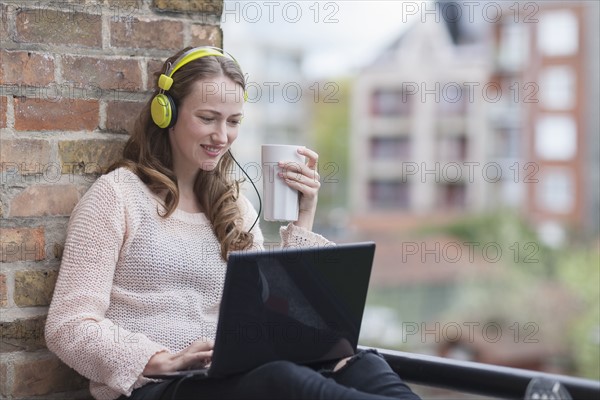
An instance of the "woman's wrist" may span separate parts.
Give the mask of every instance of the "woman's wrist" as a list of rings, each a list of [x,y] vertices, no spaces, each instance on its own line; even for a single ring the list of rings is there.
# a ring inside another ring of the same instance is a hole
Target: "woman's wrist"
[[[300,212],[299,215],[298,220],[292,223],[296,226],[303,228],[309,231],[313,231],[312,230],[314,219],[314,214],[311,215],[310,213],[304,213]]]

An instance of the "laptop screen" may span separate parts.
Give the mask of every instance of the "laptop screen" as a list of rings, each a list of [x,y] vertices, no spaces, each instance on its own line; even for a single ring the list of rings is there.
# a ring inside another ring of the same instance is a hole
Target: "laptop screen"
[[[306,364],[341,358],[354,354],[356,350],[369,282],[375,246],[372,242],[313,248],[271,250],[258,252],[235,252],[230,255],[226,277],[211,371],[211,375],[222,375],[246,370],[270,361],[283,359]]]

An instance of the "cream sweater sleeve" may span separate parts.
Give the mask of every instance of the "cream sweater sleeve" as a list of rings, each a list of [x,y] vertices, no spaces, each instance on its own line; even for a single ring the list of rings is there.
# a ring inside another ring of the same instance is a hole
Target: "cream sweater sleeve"
[[[333,246],[335,244],[321,235],[297,226],[292,223],[287,224],[289,225],[280,227],[280,233],[281,241],[280,245],[282,248],[297,247]],[[244,218],[245,224],[244,228],[248,230],[257,216],[257,212],[251,203],[243,194],[239,203],[242,214]],[[254,235],[254,240],[253,249],[264,249],[264,238],[258,224],[251,230]]]
[[[331,246],[336,245],[321,235],[297,226],[290,222],[288,225],[280,228],[281,243],[281,247],[308,247]]]
[[[79,373],[93,381],[102,383],[120,393],[129,395],[133,389],[148,381],[140,376],[148,360],[156,353],[168,349],[148,339],[143,333],[129,331],[105,318],[105,314],[110,302],[113,277],[127,228],[126,210],[122,196],[116,189],[115,183],[105,175],[99,178],[83,197],[75,209],[70,220],[60,270],[46,324],[45,335],[48,348]]]

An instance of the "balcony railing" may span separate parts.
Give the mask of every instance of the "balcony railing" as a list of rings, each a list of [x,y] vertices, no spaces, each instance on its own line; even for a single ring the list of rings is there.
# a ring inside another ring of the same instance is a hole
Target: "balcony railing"
[[[466,393],[506,399],[524,399],[527,386],[533,378],[542,377],[560,382],[569,392],[573,399],[594,400],[600,399],[600,381],[534,371],[445,358],[383,349],[378,349],[393,369],[405,381],[427,386],[440,387]]]

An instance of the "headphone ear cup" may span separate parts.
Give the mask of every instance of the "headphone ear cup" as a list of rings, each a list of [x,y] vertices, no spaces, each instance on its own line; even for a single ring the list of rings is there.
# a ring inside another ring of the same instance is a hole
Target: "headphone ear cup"
[[[154,123],[161,128],[170,128],[175,124],[177,116],[177,112],[175,104],[172,98],[168,94],[160,93],[154,97],[151,103],[151,116]]]

